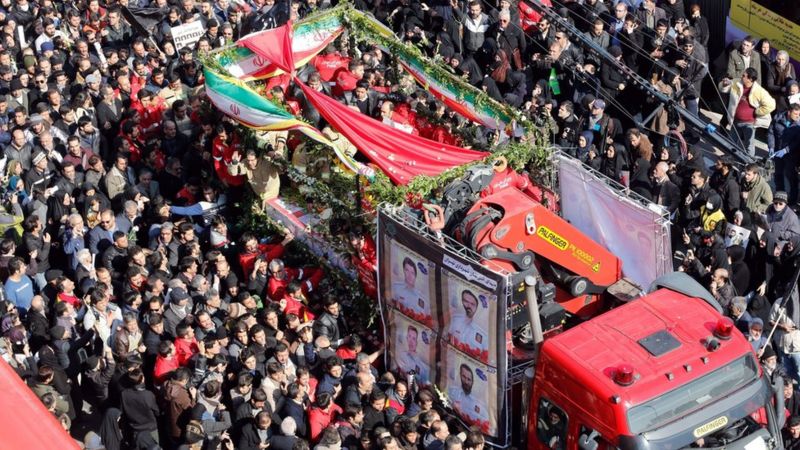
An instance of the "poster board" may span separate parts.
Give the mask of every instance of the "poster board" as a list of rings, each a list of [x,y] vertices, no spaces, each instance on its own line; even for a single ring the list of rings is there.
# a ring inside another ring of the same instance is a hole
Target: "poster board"
[[[175,50],[178,51],[187,46],[193,48],[196,43],[205,33],[205,29],[200,21],[194,21],[187,24],[171,27],[171,33],[175,46]]]
[[[800,25],[754,0],[731,0],[731,5],[729,17],[731,24],[745,34],[750,34],[758,39],[763,38],[769,39],[773,48],[786,50],[792,59],[800,61]]]
[[[505,297],[508,275],[493,271],[449,247],[440,245],[404,222],[382,210],[378,216],[378,262],[379,302],[387,333],[387,365],[401,379],[406,379],[412,369],[420,385],[433,385],[466,426],[477,426],[491,440],[500,442],[506,437],[507,411],[506,405],[507,357],[505,339],[507,304]]]

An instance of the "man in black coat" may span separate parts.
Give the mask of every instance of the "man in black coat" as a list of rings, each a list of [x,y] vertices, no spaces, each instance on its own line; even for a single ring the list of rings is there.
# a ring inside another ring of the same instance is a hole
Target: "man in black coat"
[[[735,173],[732,169],[732,162],[727,158],[719,157],[715,163],[715,170],[712,174],[709,181],[710,186],[719,194],[722,200],[722,210],[727,217],[731,217],[734,212],[740,209],[741,203],[741,196],[740,187]]]
[[[313,330],[315,336],[325,336],[330,340],[332,348],[336,348],[343,343],[343,338],[347,333],[346,325],[340,314],[340,306],[336,297],[329,296],[324,299],[324,310],[314,323]]]
[[[516,70],[523,69],[522,55],[524,55],[526,47],[526,41],[519,27],[511,25],[511,18],[509,13],[505,10],[500,12],[497,22],[491,25],[486,32],[486,38],[490,38],[494,39],[500,49],[504,50],[507,56],[509,61]]]
[[[135,369],[127,375],[133,387],[124,390],[121,395],[121,409],[126,422],[132,433],[136,448],[152,448],[159,444],[158,424],[157,419],[160,413],[154,393],[146,389],[144,375],[141,369]]]
[[[669,166],[666,162],[662,161],[655,165],[654,174],[654,180],[652,194],[654,202],[664,207],[672,214],[677,210],[680,205],[680,188],[671,181],[668,175]]]
[[[260,450],[264,448],[262,444],[270,445],[270,441],[272,437],[272,429],[271,431],[272,419],[268,411],[263,411],[258,413],[254,420],[252,418],[243,428],[237,447],[242,450]]]
[[[292,417],[287,417],[281,421],[280,428],[280,433],[273,434],[269,441],[271,450],[292,450],[295,444],[299,439],[296,434],[297,425]]]

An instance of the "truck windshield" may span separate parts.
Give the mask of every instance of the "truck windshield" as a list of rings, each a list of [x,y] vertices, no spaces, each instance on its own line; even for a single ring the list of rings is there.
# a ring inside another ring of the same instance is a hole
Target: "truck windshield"
[[[631,432],[637,434],[650,430],[682,416],[700,407],[742,387],[756,379],[758,370],[755,360],[752,355],[747,355],[708,374],[649,401],[631,408],[627,414]]]

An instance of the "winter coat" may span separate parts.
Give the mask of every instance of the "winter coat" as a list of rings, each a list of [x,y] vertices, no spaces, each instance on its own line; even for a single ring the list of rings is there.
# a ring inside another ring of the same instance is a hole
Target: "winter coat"
[[[769,128],[771,121],[771,113],[776,109],[776,100],[758,83],[755,81],[751,88],[748,99],[749,104],[755,108],[755,114],[756,118],[755,123],[755,128]],[[733,123],[739,101],[744,91],[744,86],[740,80],[728,86],[722,86],[720,90],[724,93],[730,93],[727,111],[729,123]]]

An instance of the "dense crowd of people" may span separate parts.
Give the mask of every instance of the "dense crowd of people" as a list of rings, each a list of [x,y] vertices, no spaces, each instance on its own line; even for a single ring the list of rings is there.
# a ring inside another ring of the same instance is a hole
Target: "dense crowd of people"
[[[69,432],[87,449],[362,449],[447,450],[484,448],[481,433],[467,429],[442,410],[433,391],[383,367],[383,345],[347,318],[323,269],[291,262],[292,233],[261,237],[233,226],[248,191],[265,201],[280,194],[282,160],[323,179],[334,165],[287,132],[258,132],[265,154],[244,146],[236,125],[203,99],[202,58],[250,32],[278,26],[332,6],[328,1],[305,0],[102,2],[95,0],[72,2],[13,0],[0,8],[0,141],[3,167],[0,256],[2,335],[0,353]],[[742,151],[754,155],[758,129],[765,128],[774,176],[755,163],[742,168],[723,156],[709,168],[691,130],[632,85],[630,77],[564,27],[509,0],[490,4],[479,1],[357,0],[354,5],[387,23],[403,40],[442,60],[459,77],[551,130],[552,144],[669,211],[673,219],[677,266],[705,284],[757,350],[767,373],[785,375],[788,444],[800,442],[800,406],[795,388],[800,376],[800,302],[791,284],[800,262],[800,221],[797,216],[800,109],[798,83],[787,53],[747,37],[731,50],[724,76],[710,84],[729,99],[725,120]],[[678,0],[553,1],[553,9],[594,43],[697,115],[707,88],[709,27],[698,6]],[[423,90],[379,48],[339,39],[300,72],[307,85],[391,126],[441,142],[487,148],[499,138],[498,133],[467,122]],[[270,89],[269,98],[318,127],[347,152],[354,152],[292,84]],[[376,267],[373,238],[354,228],[349,235],[353,264]],[[175,48],[172,27],[200,20],[206,32],[193,47]],[[125,7],[148,7],[160,20],[148,31],[125,18]],[[733,243],[727,223],[748,234]],[[683,131],[686,139],[664,140]],[[776,326],[771,343],[764,337]]]

